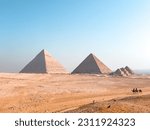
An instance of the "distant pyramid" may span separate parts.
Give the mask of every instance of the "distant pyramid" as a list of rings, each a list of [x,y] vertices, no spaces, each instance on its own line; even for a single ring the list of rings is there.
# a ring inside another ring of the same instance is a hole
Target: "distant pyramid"
[[[120,76],[126,76],[125,73],[125,72],[124,68],[119,68],[121,69],[117,69],[113,74],[113,75]]]
[[[130,74],[134,74],[134,73],[127,65],[125,68]]]
[[[127,76],[134,75],[134,73],[127,65],[124,69],[123,67],[116,70],[116,71],[111,73],[111,75],[120,76]]]
[[[126,68],[122,68],[124,67],[120,68],[120,70],[125,74],[123,75],[128,75],[126,76],[130,75],[130,71],[129,73],[127,69],[126,71]]]
[[[72,74],[77,73],[82,73],[97,74],[101,74],[110,73],[111,71],[108,67],[101,62],[95,55],[91,54],[76,68],[72,73]]]
[[[60,64],[50,55],[49,54],[47,51],[43,50],[35,57],[35,58],[20,71],[20,73],[67,73],[67,71],[63,68],[64,67]]]

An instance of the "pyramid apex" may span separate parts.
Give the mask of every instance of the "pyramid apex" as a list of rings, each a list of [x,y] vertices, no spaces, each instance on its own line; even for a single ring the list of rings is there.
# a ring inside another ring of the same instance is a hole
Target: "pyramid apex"
[[[91,55],[95,55],[92,53],[88,54]]]
[[[125,68],[130,68],[127,66],[125,66]]]
[[[42,49],[40,53],[41,53],[45,54],[50,55],[47,50],[43,49]]]
[[[41,52],[47,52],[47,50],[43,49],[42,48]]]
[[[96,56],[92,53],[90,53],[89,56],[94,56],[92,57]]]

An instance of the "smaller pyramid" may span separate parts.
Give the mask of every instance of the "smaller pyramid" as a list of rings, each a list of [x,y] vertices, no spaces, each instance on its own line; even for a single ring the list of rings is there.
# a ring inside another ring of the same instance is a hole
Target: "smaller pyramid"
[[[111,75],[118,76],[129,76],[134,74],[134,73],[127,65],[124,69],[123,67],[116,70],[116,71],[111,73]]]
[[[129,70],[126,70],[126,69],[122,67],[122,68],[119,69],[125,74],[123,75],[129,75],[131,74],[127,71]]]
[[[87,57],[74,71],[73,70],[72,74],[78,73],[82,73],[95,74],[107,74],[111,72],[111,70],[103,63],[94,55],[92,53],[88,56]]]
[[[134,73],[127,65],[125,68],[130,74],[134,74]]]
[[[62,65],[55,60],[46,50],[42,50],[36,57],[23,68],[20,72],[21,73],[67,73],[67,72]]]
[[[114,73],[114,75],[121,76],[126,76],[126,74],[124,72],[123,68],[119,69],[117,69]]]

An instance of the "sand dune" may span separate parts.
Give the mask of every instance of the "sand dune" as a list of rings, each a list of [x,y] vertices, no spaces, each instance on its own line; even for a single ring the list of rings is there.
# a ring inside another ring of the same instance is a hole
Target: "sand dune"
[[[81,75],[59,74],[6,74],[2,73],[4,74],[0,74],[0,112],[60,112],[118,112],[150,112],[149,107],[150,109],[150,102],[148,101],[150,92],[150,76],[136,76],[136,75],[128,77],[115,77],[103,75]],[[136,87],[142,89],[144,93],[138,94],[133,94],[130,90]],[[106,108],[111,105],[110,109]],[[96,100],[96,103],[91,103]],[[113,101],[115,98],[116,102]]]
[[[73,110],[68,110],[64,112],[81,113],[112,113],[142,113],[140,112],[145,113],[150,112],[150,95],[138,95],[136,96],[131,96],[119,99],[114,99],[106,101],[92,103],[81,106],[80,107]]]

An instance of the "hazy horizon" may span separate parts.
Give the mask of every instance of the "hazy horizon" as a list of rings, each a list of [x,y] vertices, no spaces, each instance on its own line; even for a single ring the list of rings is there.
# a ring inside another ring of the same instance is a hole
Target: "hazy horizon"
[[[150,36],[149,38],[150,30],[150,0],[104,0],[65,0],[27,0],[5,0],[0,1],[0,72],[18,72],[29,62],[43,49],[45,49],[65,67],[70,72],[78,66],[90,53],[94,54],[111,69],[114,70],[121,67],[128,66],[135,70],[150,70]]]

